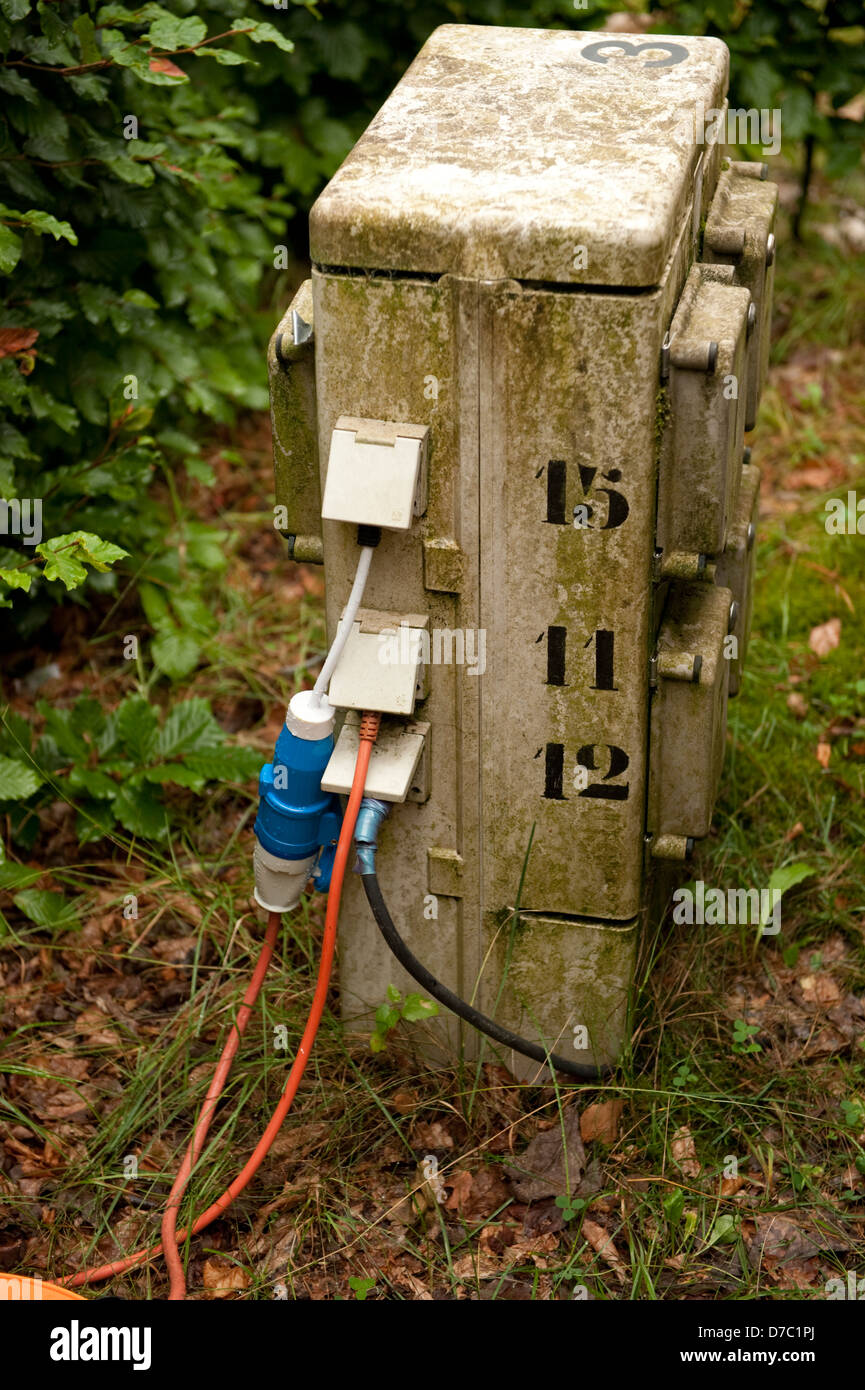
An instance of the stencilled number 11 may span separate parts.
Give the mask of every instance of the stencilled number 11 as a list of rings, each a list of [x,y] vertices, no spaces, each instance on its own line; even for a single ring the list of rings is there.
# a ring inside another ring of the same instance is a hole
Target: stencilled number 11
[[[611,630],[599,629],[583,644],[584,648],[594,647],[594,680],[589,689],[601,691],[617,691],[614,677],[615,635]],[[549,626],[546,633],[547,643],[547,685],[562,686],[567,684],[565,669],[566,655],[567,629],[563,626]]]

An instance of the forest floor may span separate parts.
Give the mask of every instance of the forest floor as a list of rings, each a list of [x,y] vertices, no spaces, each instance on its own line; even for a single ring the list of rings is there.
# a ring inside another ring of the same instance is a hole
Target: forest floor
[[[323,1026],[293,1109],[259,1174],[233,1208],[188,1246],[191,1298],[394,1299],[714,1299],[823,1297],[852,1270],[865,1280],[865,711],[865,539],[826,532],[825,498],[865,490],[865,203],[861,185],[831,191],[817,182],[803,245],[779,239],[773,367],[752,446],[763,477],[753,632],[743,693],[730,705],[727,765],[713,831],[693,864],[693,879],[735,887],[788,882],[778,938],[735,926],[660,926],[642,946],[629,1054],[609,1085],[521,1086],[494,1060],[430,1070],[418,1057],[420,1023],[398,1026],[381,1054],[344,1039],[338,1020],[338,968]],[[0,1268],[57,1278],[157,1241],[161,1209],[261,938],[261,923],[250,897],[255,781],[170,793],[174,831],[169,845],[114,834],[79,846],[73,803],[60,797],[40,813],[39,837],[26,853],[10,844],[0,904]],[[109,709],[140,688],[156,704],[202,696],[231,741],[269,757],[288,697],[314,670],[324,645],[321,573],[288,563],[272,524],[269,422],[255,416],[212,445],[213,488],[189,482],[181,498],[185,514],[221,528],[228,560],[207,601],[218,622],[200,665],[179,687],[116,655],[123,634],[149,632],[133,593],[116,608],[66,607],[54,631],[24,653],[3,688],[9,710],[40,727],[39,699],[65,706],[85,692]],[[314,899],[288,921],[184,1210],[200,1212],[241,1168],[275,1105],[311,996],[323,923],[322,900]],[[129,1298],[164,1298],[168,1284],[160,1260],[109,1285]],[[69,906],[42,928],[15,903],[23,887],[64,894]],[[528,1201],[515,1162],[537,1174]],[[796,190],[782,184],[785,224]],[[286,1025],[288,1053],[274,1043]]]

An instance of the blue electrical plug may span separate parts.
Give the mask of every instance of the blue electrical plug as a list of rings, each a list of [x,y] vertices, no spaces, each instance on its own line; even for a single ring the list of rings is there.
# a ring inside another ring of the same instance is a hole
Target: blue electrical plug
[[[254,859],[256,900],[265,910],[283,912],[296,906],[310,877],[320,891],[328,890],[342,814],[338,796],[321,790],[321,780],[334,748],[334,711],[325,698],[320,699],[311,691],[301,691],[291,699],[285,725],[277,740],[273,761],[262,768],[259,783],[259,808],[254,828],[257,839]]]

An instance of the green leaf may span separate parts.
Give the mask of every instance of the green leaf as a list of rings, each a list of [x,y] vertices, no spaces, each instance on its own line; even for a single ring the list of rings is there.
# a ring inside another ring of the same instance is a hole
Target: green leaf
[[[671,1225],[675,1226],[680,1222],[684,1211],[685,1194],[682,1189],[676,1188],[662,1199],[662,1204],[666,1220]]]
[[[79,843],[83,845],[96,842],[112,832],[115,824],[115,818],[112,803],[106,799],[101,801],[89,800],[79,805],[76,813],[75,826]]]
[[[433,1000],[427,1000],[417,993],[408,994],[401,1010],[402,1018],[408,1022],[415,1022],[421,1019],[436,1016],[439,1012],[437,1003]]]
[[[118,793],[119,785],[109,776],[97,768],[87,768],[76,766],[71,769],[68,781],[70,790],[74,792],[84,792],[90,797],[96,800],[113,800]]]
[[[858,48],[865,44],[865,27],[860,25],[831,28],[827,31],[827,37],[834,42],[849,46]]]
[[[21,889],[28,887],[38,880],[43,871],[39,869],[32,869],[20,863],[8,862],[0,864],[0,889],[8,890]]]
[[[0,801],[25,799],[37,791],[44,781],[32,766],[13,758],[0,757]]]
[[[221,65],[239,65],[252,63],[253,60],[232,50],[205,46],[195,50],[195,58],[213,58]]]
[[[9,588],[29,591],[32,580],[32,573],[28,570],[23,568],[19,569],[9,569],[0,567],[0,580],[2,580],[7,584]]]
[[[88,14],[80,14],[73,22],[72,27],[79,40],[82,62],[91,63],[100,61],[103,56],[95,40],[95,25]]]
[[[117,710],[116,726],[119,737],[138,765],[143,765],[149,761],[156,748],[159,735],[157,713],[144,696],[134,695],[126,698]]]
[[[58,749],[68,758],[78,761],[86,759],[89,753],[88,746],[77,730],[73,727],[71,710],[60,708],[44,700],[39,700],[36,707],[45,720],[46,732],[55,743]]]
[[[186,766],[206,780],[229,781],[243,782],[258,776],[261,764],[261,754],[255,750],[227,744],[216,748],[185,754]]]
[[[128,552],[91,533],[75,532],[53,538],[36,546],[36,553],[46,560],[44,573],[47,580],[59,579],[69,589],[75,588],[87,578],[86,563],[100,572],[107,571],[114,561],[128,556]]]
[[[9,274],[18,263],[22,249],[22,240],[6,226],[0,223],[0,273]]]
[[[75,902],[70,902],[63,893],[37,889],[25,889],[14,896],[13,901],[16,907],[31,921],[38,927],[49,929],[66,928],[78,922]]]
[[[0,0],[0,8],[7,19],[12,23],[16,23],[22,19],[29,13],[31,6],[31,0]]]
[[[73,730],[79,734],[87,733],[95,737],[102,733],[106,726],[106,717],[101,704],[97,699],[89,696],[82,696],[77,700],[70,717],[70,724]]]
[[[218,747],[224,740],[224,734],[211,712],[207,701],[198,696],[176,704],[169,714],[158,736],[157,751],[161,757],[174,759],[183,754]]]
[[[125,183],[145,187],[153,183],[155,175],[152,167],[149,163],[137,161],[131,155],[105,160],[108,169]]]
[[[113,806],[115,817],[130,833],[150,839],[164,839],[167,835],[167,816],[166,809],[162,802],[142,788],[132,788],[125,786],[119,790]]]
[[[817,873],[817,868],[802,862],[797,862],[774,870],[770,877],[768,885],[769,895],[769,901],[761,916],[761,925],[767,925],[772,916],[775,900],[774,894],[778,892],[782,895],[797,884]]]
[[[261,21],[250,23],[244,19],[236,23],[236,28],[240,31],[254,43],[272,43],[285,52],[294,52],[294,43],[285,36],[273,25],[265,21]]]
[[[151,651],[155,665],[172,680],[178,680],[188,675],[197,665],[200,654],[200,645],[189,633],[178,631],[170,631],[156,638],[152,645]]]
[[[717,1243],[728,1244],[736,1241],[738,1232],[738,1218],[730,1214],[725,1214],[717,1217],[712,1226],[705,1248],[707,1249]]]
[[[160,49],[173,52],[179,49],[193,47],[206,37],[207,27],[205,22],[197,17],[181,18],[172,16],[168,18],[160,18],[153,23],[145,35],[152,45]]]
[[[26,222],[29,228],[39,234],[52,234],[55,240],[64,239],[75,245],[79,244],[77,235],[69,222],[60,220],[48,213],[32,209],[20,214],[22,221]]]
[[[207,779],[201,773],[182,763],[172,763],[145,770],[144,777],[147,782],[158,784],[164,784],[169,783],[198,791],[202,789]]]

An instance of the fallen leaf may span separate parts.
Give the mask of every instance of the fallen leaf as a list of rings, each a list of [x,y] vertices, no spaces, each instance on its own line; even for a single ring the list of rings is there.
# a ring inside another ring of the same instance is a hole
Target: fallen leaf
[[[119,1042],[118,1035],[112,1026],[110,1021],[97,1005],[91,1005],[83,1010],[76,1018],[74,1026],[75,1032],[85,1038],[89,1044],[96,1046],[102,1045],[111,1046],[117,1046]]]
[[[508,1166],[512,1189],[520,1201],[532,1201],[552,1196],[577,1193],[585,1169],[586,1157],[580,1133],[580,1116],[575,1104],[565,1109],[561,1123],[537,1134],[517,1162]]]
[[[672,1157],[684,1176],[696,1178],[701,1174],[701,1166],[697,1158],[694,1142],[688,1127],[684,1126],[676,1130],[671,1143],[671,1149]]]
[[[452,1176],[445,1179],[446,1185],[452,1189],[445,1204],[446,1209],[456,1212],[467,1221],[474,1222],[486,1220],[511,1200],[511,1194],[498,1169],[487,1166],[475,1173],[459,1170]]]
[[[825,742],[821,742],[817,744],[815,752],[816,759],[823,768],[827,770],[831,756],[831,745]]]
[[[803,720],[807,717],[809,707],[808,703],[802,694],[797,691],[792,691],[787,697],[786,703],[796,719]]]
[[[837,617],[829,620],[823,624],[816,626],[811,630],[808,641],[809,648],[821,659],[839,646],[841,634],[841,620]]]
[[[412,1146],[415,1151],[425,1151],[449,1149],[454,1148],[454,1138],[440,1121],[426,1122],[421,1121],[415,1124],[412,1131],[411,1140]]]
[[[749,1261],[755,1269],[762,1263],[768,1269],[778,1265],[790,1263],[800,1266],[820,1253],[821,1249],[834,1251],[841,1253],[848,1248],[843,1241],[839,1243],[838,1239],[801,1226],[785,1217],[777,1214],[756,1216],[754,1235],[749,1248]]]
[[[580,1130],[582,1140],[587,1143],[597,1139],[607,1144],[614,1144],[618,1136],[619,1121],[624,1107],[623,1099],[613,1099],[588,1106],[582,1113],[580,1119]]]
[[[800,978],[799,984],[806,1001],[816,1006],[829,1008],[840,1002],[842,995],[842,991],[833,978],[824,972],[820,972]]]
[[[615,1247],[612,1236],[601,1226],[585,1217],[581,1227],[581,1233],[596,1252],[614,1272],[621,1283],[625,1282],[627,1267]]]
[[[416,1092],[409,1090],[400,1090],[393,1095],[388,1103],[390,1108],[401,1114],[407,1114],[411,1113],[418,1108],[419,1103],[419,1098]]]
[[[233,1263],[215,1258],[210,1258],[205,1261],[203,1268],[203,1286],[213,1298],[225,1298],[247,1288],[250,1283],[250,1276],[244,1269]]]
[[[746,1181],[745,1177],[739,1176],[733,1177],[723,1178],[720,1185],[720,1196],[724,1198],[728,1198],[734,1195],[744,1186]]]

